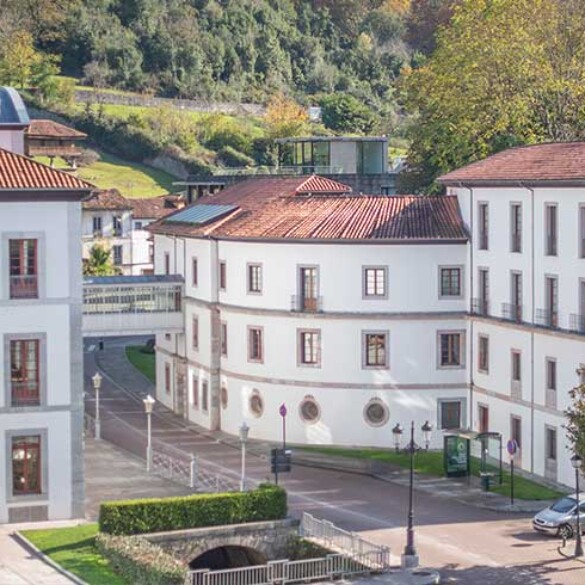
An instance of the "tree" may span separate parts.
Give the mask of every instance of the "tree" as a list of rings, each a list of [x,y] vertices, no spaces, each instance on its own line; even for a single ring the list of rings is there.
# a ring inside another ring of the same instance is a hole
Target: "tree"
[[[404,76],[407,111],[416,116],[407,131],[410,139],[409,164],[412,172],[418,175],[418,189],[429,189],[435,176],[514,145],[550,141],[578,140],[585,138],[585,44],[581,41],[585,35],[585,13],[583,0],[460,0],[450,24],[438,33],[437,48],[426,65]]]
[[[287,97],[281,92],[272,96],[268,104],[264,118],[268,128],[268,134],[271,139],[307,135],[309,118],[307,111],[295,101]]]
[[[33,72],[36,68],[40,67],[44,57],[35,49],[32,34],[23,30],[15,30],[0,50],[0,79],[2,83],[9,85],[16,85],[24,89],[30,82]]]
[[[371,131],[376,122],[376,118],[372,110],[352,95],[345,93],[337,93],[323,97],[320,101],[320,105],[322,109],[322,120],[325,126],[337,132],[344,133],[367,133]]]
[[[571,405],[565,412],[568,422],[565,426],[568,438],[572,446],[574,453],[578,454],[585,459],[585,383],[569,391],[569,395],[572,401]]]
[[[116,266],[113,263],[111,256],[111,251],[105,243],[95,243],[89,251],[89,257],[83,260],[83,274],[87,276],[108,276],[121,274],[121,270]]]

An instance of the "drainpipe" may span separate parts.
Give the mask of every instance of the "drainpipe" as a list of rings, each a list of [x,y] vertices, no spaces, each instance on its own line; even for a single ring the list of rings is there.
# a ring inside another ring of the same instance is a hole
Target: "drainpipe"
[[[221,430],[220,393],[220,359],[221,345],[220,341],[221,329],[221,315],[219,305],[219,261],[218,240],[210,237],[211,255],[211,275],[210,322],[211,328],[210,365],[210,382],[209,386],[210,392],[210,430]]]

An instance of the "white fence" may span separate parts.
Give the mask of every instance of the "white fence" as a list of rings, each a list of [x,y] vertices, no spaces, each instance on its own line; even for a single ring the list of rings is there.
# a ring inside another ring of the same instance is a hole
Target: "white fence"
[[[343,554],[331,554],[321,558],[292,561],[287,560],[273,561],[263,565],[215,571],[204,570],[190,571],[187,585],[268,585],[292,583],[306,583],[312,581],[320,581],[340,579],[352,576],[384,571],[388,569],[383,553],[379,551],[374,551],[350,556]]]

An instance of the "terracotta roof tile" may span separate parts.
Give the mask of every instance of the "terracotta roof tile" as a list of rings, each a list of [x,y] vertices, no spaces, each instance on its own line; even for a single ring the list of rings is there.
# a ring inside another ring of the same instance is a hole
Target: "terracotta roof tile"
[[[41,139],[42,138],[54,138],[82,140],[86,138],[87,134],[81,132],[52,120],[44,119],[34,119],[30,121],[30,125],[26,131],[26,135],[31,138]]]
[[[473,163],[444,175],[437,180],[441,183],[447,185],[468,184],[530,182],[579,181],[585,181],[585,142],[569,142],[565,143],[551,143],[519,147],[506,150],[493,155],[483,160]]]
[[[90,198],[85,200],[82,205],[84,210],[132,210],[132,205],[130,201],[121,195],[121,193],[116,189],[110,189],[93,193]]]
[[[58,170],[13,152],[0,148],[0,190],[79,190],[83,191],[94,190],[94,186],[78,178],[73,174]]]
[[[128,200],[133,210],[133,217],[139,219],[158,219],[166,216],[175,211],[184,207],[185,199],[176,195],[163,195],[163,196],[148,198],[139,198]]]

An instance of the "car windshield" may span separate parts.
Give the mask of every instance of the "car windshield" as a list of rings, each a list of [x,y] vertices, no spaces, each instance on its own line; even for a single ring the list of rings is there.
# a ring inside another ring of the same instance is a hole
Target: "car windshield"
[[[556,512],[562,513],[566,513],[572,510],[576,505],[576,499],[566,497],[556,502],[552,505],[550,509]]]

